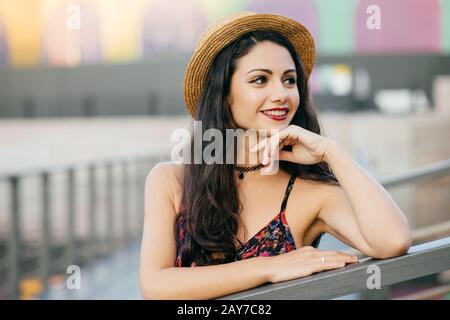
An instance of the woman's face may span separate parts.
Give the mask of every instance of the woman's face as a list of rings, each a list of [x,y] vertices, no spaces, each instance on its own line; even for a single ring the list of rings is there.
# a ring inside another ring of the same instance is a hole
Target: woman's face
[[[229,100],[232,116],[238,127],[245,129],[282,129],[288,126],[298,108],[300,98],[296,82],[297,80],[295,64],[288,50],[282,46],[270,41],[264,41],[257,44],[244,56],[238,60],[235,72],[232,76]],[[278,109],[270,111],[270,109]]]

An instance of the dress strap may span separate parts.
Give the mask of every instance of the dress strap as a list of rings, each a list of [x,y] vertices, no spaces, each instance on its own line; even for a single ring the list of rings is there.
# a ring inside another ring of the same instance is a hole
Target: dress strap
[[[293,186],[296,178],[297,176],[294,174],[293,174],[290,179],[287,186],[284,197],[282,203],[280,211],[281,212],[285,210],[290,193]]]

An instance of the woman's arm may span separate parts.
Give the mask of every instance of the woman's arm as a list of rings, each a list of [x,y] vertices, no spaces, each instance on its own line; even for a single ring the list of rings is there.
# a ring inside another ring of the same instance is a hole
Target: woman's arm
[[[145,299],[190,299],[194,300],[201,299],[212,299],[242,291],[262,285],[268,281],[268,276],[264,268],[264,257],[255,257],[225,264],[209,266],[185,267],[173,267],[151,272],[144,276],[145,282],[141,284],[141,290],[142,294]]]
[[[269,165],[269,171],[274,168],[273,163],[278,157],[278,152],[284,145],[292,145],[292,151],[280,150],[279,159],[301,164],[308,165],[319,163],[326,161],[342,187],[330,186],[322,186],[322,207],[318,216],[325,230],[355,248],[372,257],[379,258],[387,258],[404,254],[409,248],[412,242],[409,224],[405,216],[387,191],[374,179],[360,167],[344,149],[337,142],[295,125],[289,125],[288,127],[263,140],[251,148],[250,152],[257,152],[263,148],[262,162]]]
[[[212,299],[256,287],[267,282],[274,283],[307,276],[313,273],[342,267],[347,263],[355,263],[358,258],[336,251],[321,251],[309,246],[276,256],[251,258],[219,265],[175,268],[176,252],[176,243],[173,228],[176,218],[176,211],[173,200],[174,190],[178,188],[174,174],[174,165],[169,163],[161,163],[153,168],[146,180],[145,193],[145,218],[141,250],[140,273],[140,285],[142,296],[147,299]]]
[[[330,143],[324,158],[337,178],[342,187],[330,186],[324,187],[324,201],[319,217],[328,228],[328,232],[369,256],[377,258],[388,258],[406,253],[412,243],[409,225],[406,217],[386,190],[374,179],[362,169],[338,143]]]
[[[177,169],[175,164],[167,163],[160,163],[153,168],[146,179],[145,194],[145,215],[141,250],[140,273],[140,285],[142,296],[147,299],[208,299],[222,296],[251,288],[267,282],[268,278],[263,263],[263,257],[253,258],[221,265],[175,268],[176,250],[176,244],[172,228],[175,224],[176,213],[174,203],[174,191],[177,186],[175,174]]]

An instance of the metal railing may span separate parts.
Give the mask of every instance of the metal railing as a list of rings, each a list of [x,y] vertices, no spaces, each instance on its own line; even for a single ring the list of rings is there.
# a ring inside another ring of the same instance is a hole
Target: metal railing
[[[368,278],[374,274],[373,270],[377,269],[380,276],[381,287],[387,286],[401,282],[448,270],[450,269],[450,237],[411,247],[406,255],[390,259],[380,260],[369,258],[362,259],[359,263],[352,264],[342,268],[314,274],[307,277],[279,283],[260,286],[260,287],[223,297],[218,300],[226,299],[233,300],[247,299],[251,300],[255,299],[268,300],[327,299],[332,299],[353,293],[368,290]]]
[[[97,257],[110,253],[116,249],[135,242],[142,236],[143,206],[143,194],[145,179],[152,166],[158,162],[167,160],[167,156],[151,156],[147,155],[87,162],[48,168],[39,168],[0,175],[0,183],[4,183],[9,192],[9,199],[2,199],[10,205],[3,214],[9,217],[9,225],[3,225],[0,231],[0,298],[17,299],[21,297],[21,283],[25,278],[33,277],[38,280],[44,292],[48,287],[50,276],[56,273],[64,273],[68,265],[81,265],[91,262]],[[37,178],[38,200],[33,206],[40,206],[39,229],[39,238],[26,239],[23,228],[24,204],[23,194],[24,180],[31,177]],[[64,239],[55,240],[53,234],[55,221],[52,212],[52,203],[55,201],[53,179],[54,174],[62,174],[67,179],[56,188],[63,188],[66,194],[63,217],[66,227]],[[80,236],[76,231],[80,210],[88,215],[87,224],[83,225],[84,235]],[[87,183],[80,185],[79,173],[87,173]],[[87,196],[87,201],[82,205],[77,197],[83,192]],[[103,233],[99,233],[101,211],[104,219]],[[100,186],[104,187],[104,196],[100,197],[98,192]],[[103,179],[99,178],[101,170]],[[132,227],[130,220],[135,222]]]
[[[367,283],[368,275],[368,268],[378,268],[381,276],[381,285],[386,289],[379,297],[386,297],[390,285],[409,280],[445,271],[450,269],[450,236],[440,239],[412,246],[406,255],[390,259],[379,260],[368,257],[361,259],[359,263],[338,269],[319,273],[304,278],[273,284],[267,284],[248,290],[219,298],[232,300],[245,299],[277,300],[300,299],[331,299],[359,292],[376,292],[376,290],[368,290]],[[409,173],[398,175],[384,179],[379,182],[386,188],[437,178],[450,173],[450,159],[438,163],[413,170]],[[412,233],[414,243],[436,236],[450,235],[450,221],[437,225],[427,227]],[[361,253],[353,249],[345,252],[355,254]]]
[[[34,255],[36,266],[30,271],[40,279],[45,289],[49,286],[50,274],[63,271],[61,267],[92,262],[98,255],[110,253],[117,248],[134,242],[141,237],[142,223],[137,223],[134,230],[129,225],[130,217],[135,216],[139,222],[143,217],[143,192],[146,175],[157,162],[168,160],[168,155],[163,156],[146,156],[81,163],[57,167],[36,169],[0,175],[0,183],[6,183],[9,187],[9,236],[0,239],[5,245],[6,251],[0,245],[0,298],[20,298],[20,283],[29,273],[23,267],[29,251]],[[38,177],[41,201],[35,204],[42,207],[39,223],[42,231],[40,240],[30,243],[24,241],[21,219],[24,212],[22,194],[23,180],[31,176]],[[53,225],[52,204],[54,198],[52,191],[52,178],[55,173],[61,173],[66,176],[65,188],[67,196],[66,210],[67,232],[64,239],[57,244],[52,236]],[[360,288],[363,275],[361,271],[364,264],[359,264],[361,268],[351,267],[319,274],[292,282],[295,288],[314,280],[316,284],[326,283],[324,287],[318,286],[330,296],[346,294],[333,287],[335,280],[343,279],[350,284],[350,280],[341,274],[350,273],[354,278],[354,285],[346,287],[345,293]],[[384,187],[390,187],[438,177],[450,173],[450,159],[436,164],[415,170],[411,173],[382,180]],[[448,242],[443,249],[435,245],[442,243],[431,242],[425,251],[413,251],[417,259],[409,255],[393,259],[375,262],[387,267],[401,267],[405,260],[414,269],[410,274],[414,277],[422,276],[421,267],[412,263],[423,257],[441,256],[442,250],[449,256]],[[82,192],[88,193],[88,199],[83,209],[88,212],[87,235],[83,237],[78,236],[75,229],[78,217],[77,210],[81,209],[76,196]],[[290,287],[285,284],[265,286],[244,293],[268,297],[272,294],[273,299],[281,296],[277,290]],[[99,234],[99,207],[103,207],[106,217],[106,234]],[[450,269],[447,259],[436,258],[433,269],[423,269],[433,271]],[[77,174],[83,170],[87,171],[88,183],[83,187],[77,185]],[[104,197],[99,197],[98,188],[103,183],[106,191]],[[390,281],[404,281],[403,276],[399,274],[396,280],[394,273]],[[100,180],[96,173],[101,170],[105,171],[104,179]],[[120,205],[116,205],[116,192],[120,197]],[[58,256],[54,253],[56,247],[63,253]],[[440,229],[440,236],[449,230]],[[325,297],[324,293],[315,296],[315,298]],[[241,297],[243,293],[228,297]],[[421,233],[431,234],[432,230]],[[384,285],[396,282],[383,282]],[[118,225],[122,226],[118,233]],[[130,207],[131,203],[138,204]]]
[[[422,167],[403,174],[394,175],[387,178],[380,179],[380,183],[386,188],[394,187],[396,186],[414,183],[420,181],[424,181],[442,177],[442,176],[450,173],[450,159],[447,159],[434,164],[428,165]]]

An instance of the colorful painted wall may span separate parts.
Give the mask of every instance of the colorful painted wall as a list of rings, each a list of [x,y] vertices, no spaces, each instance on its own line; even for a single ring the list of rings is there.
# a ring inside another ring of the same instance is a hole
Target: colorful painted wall
[[[297,20],[306,25],[316,39],[319,55],[341,55],[383,53],[399,53],[450,54],[450,0],[266,0],[135,0],[131,1],[115,0],[0,0],[0,67],[24,67],[40,65],[61,66],[71,66],[94,63],[123,63],[150,59],[163,53],[172,52],[188,52],[194,49],[196,40],[208,25],[225,14],[241,10],[281,14]],[[372,29],[368,25],[379,19],[379,28]]]

